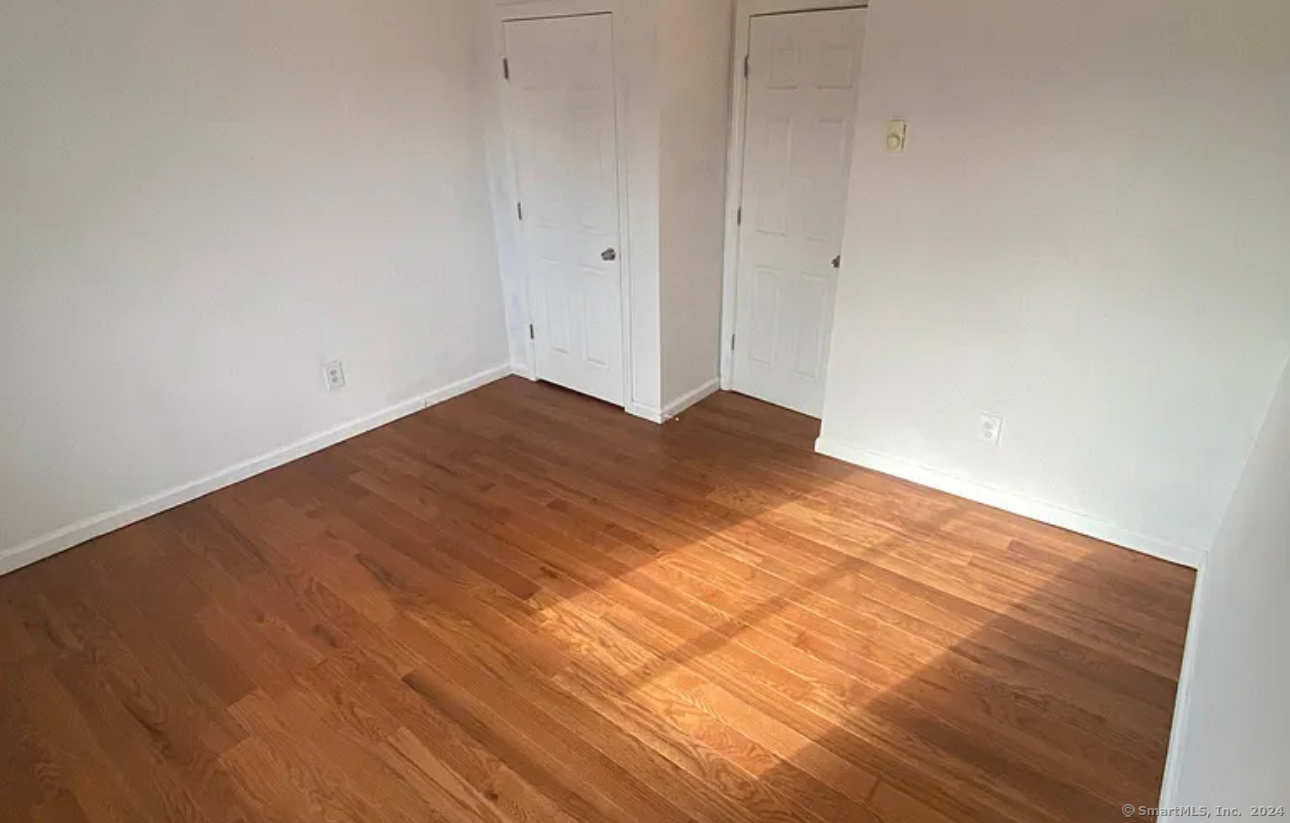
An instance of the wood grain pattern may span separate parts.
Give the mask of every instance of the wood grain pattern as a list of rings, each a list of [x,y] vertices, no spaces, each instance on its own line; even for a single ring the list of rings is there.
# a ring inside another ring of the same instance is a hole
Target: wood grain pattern
[[[0,817],[6,821],[301,820],[521,823],[833,821],[1043,823],[1119,820],[1121,804],[1152,805],[1158,794],[1194,576],[1191,571],[812,454],[816,422],[736,395],[718,394],[661,429],[553,387],[510,378],[0,579]]]

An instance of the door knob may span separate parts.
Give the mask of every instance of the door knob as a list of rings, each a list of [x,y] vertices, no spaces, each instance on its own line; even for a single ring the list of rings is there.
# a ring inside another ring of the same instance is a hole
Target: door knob
[[[831,262],[832,267],[839,270],[841,263],[841,255],[837,255]]]
[[[611,247],[604,250],[600,255],[602,260],[609,262],[617,260],[617,254],[614,248]]]

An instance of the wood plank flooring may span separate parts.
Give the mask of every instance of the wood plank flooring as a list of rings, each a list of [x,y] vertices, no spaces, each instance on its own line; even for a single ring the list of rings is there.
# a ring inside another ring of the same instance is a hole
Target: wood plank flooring
[[[811,454],[816,422],[735,395],[717,395],[661,429],[562,390],[510,378],[0,579],[0,821],[406,821],[718,823],[871,821],[1064,823],[1121,819],[1120,806],[1156,803],[1193,584],[1191,571]]]

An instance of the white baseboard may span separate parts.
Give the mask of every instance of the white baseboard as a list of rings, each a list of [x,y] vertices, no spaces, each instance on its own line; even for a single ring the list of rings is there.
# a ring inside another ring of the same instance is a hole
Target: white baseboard
[[[527,363],[521,362],[513,362],[510,367],[511,374],[522,377],[531,381],[536,381],[537,377]]]
[[[626,404],[625,409],[630,415],[658,424],[664,423],[664,418],[661,410],[655,407],[632,401]]]
[[[92,539],[313,453],[480,387],[513,373],[508,364],[483,371],[456,382],[300,440],[278,449],[121,507],[83,520],[8,549],[0,550],[0,576],[39,561]]]
[[[663,419],[672,419],[690,407],[700,402],[720,390],[720,378],[715,378],[665,405],[662,411]]]
[[[1204,550],[1174,544],[1153,538],[1096,518],[1049,503],[1013,493],[999,488],[952,476],[905,460],[869,450],[838,440],[822,437],[815,443],[817,452],[869,469],[906,480],[976,502],[1072,531],[1191,568],[1199,568],[1206,555]]]
[[[1196,647],[1199,642],[1203,605],[1205,601],[1203,595],[1207,565],[1202,561],[1195,580],[1192,602],[1176,696],[1160,798],[1157,808],[1172,808],[1179,796],[1183,752],[1189,726],[1192,684],[1196,665]]]

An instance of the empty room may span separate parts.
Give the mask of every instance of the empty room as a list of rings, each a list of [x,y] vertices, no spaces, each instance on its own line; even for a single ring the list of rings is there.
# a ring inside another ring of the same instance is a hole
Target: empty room
[[[1286,816],[1290,792],[1290,230],[1290,5],[1283,0],[330,0],[3,0],[0,28],[0,821],[333,823],[1044,823]]]

